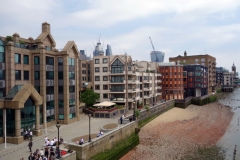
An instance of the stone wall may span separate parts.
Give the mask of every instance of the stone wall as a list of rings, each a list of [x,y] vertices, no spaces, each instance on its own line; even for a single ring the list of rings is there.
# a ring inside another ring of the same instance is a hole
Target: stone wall
[[[76,152],[77,157],[75,158],[78,160],[85,160],[90,159],[90,158],[98,153],[102,152],[113,147],[122,140],[129,136],[136,131],[134,129],[138,127],[138,123],[139,122],[135,121],[122,126],[121,126],[114,130],[104,134],[105,135],[98,138],[94,138],[91,143],[88,143],[88,142],[82,145],[77,145],[73,143],[69,143],[68,145],[70,150],[75,150]]]

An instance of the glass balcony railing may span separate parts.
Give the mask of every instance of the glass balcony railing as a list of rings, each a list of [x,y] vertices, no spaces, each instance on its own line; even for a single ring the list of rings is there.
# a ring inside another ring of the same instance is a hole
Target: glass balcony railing
[[[111,92],[124,92],[124,89],[110,89]]]

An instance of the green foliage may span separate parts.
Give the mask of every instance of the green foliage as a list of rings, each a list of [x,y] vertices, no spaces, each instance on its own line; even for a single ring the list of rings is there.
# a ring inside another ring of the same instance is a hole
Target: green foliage
[[[217,89],[217,93],[221,93],[223,91],[221,89]]]
[[[202,106],[203,105],[217,101],[217,96],[215,95],[211,95],[213,96],[210,96],[204,99],[200,100],[192,99],[191,102],[193,104]]]
[[[133,148],[139,144],[139,138],[138,134],[133,133],[133,134],[118,143],[116,143],[114,147],[109,150],[104,150],[106,151],[97,154],[90,159],[92,160],[106,160],[119,159],[129,151],[133,149]]]
[[[20,44],[25,44],[25,42],[20,40],[19,41]]]
[[[139,106],[143,106],[143,105],[142,101],[139,105]]]
[[[135,110],[135,116],[138,117],[139,117],[140,113],[140,111],[139,110]]]
[[[114,107],[120,109],[124,107],[121,105],[115,105]]]
[[[6,36],[5,41],[5,43],[9,43],[7,42],[12,41],[12,38],[14,37],[10,36]]]
[[[145,106],[145,108],[148,112],[150,109],[150,107],[149,106]]]
[[[98,94],[92,91],[94,90],[90,89],[87,89],[85,92],[80,95],[81,102],[86,103],[84,104],[88,107],[94,105],[99,98],[99,94]]]

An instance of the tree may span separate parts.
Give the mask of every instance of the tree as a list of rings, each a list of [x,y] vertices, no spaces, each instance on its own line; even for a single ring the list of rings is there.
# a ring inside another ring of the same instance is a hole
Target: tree
[[[81,102],[84,102],[87,107],[94,105],[99,98],[99,94],[94,92],[92,89],[86,89],[86,91],[80,95]]]

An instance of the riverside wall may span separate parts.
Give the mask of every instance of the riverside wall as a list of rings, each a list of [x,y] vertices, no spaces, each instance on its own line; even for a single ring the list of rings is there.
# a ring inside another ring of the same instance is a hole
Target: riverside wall
[[[167,110],[175,105],[175,100],[169,100],[171,101],[164,102],[156,105],[150,108],[148,111],[145,109],[140,110],[140,114],[137,120],[135,121],[130,122],[129,120],[130,116],[125,118],[126,119],[123,120],[127,122],[123,125],[120,125],[115,129],[106,133],[102,136],[98,138],[94,138],[91,143],[86,143],[82,145],[78,145],[74,143],[65,143],[65,145],[69,145],[69,149],[76,151],[76,159],[79,160],[87,160],[99,153],[112,148],[118,144],[120,142],[128,137],[132,134],[136,132],[135,128],[138,128],[138,121],[142,120],[155,114],[158,114]]]

